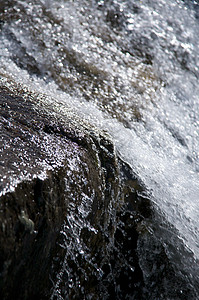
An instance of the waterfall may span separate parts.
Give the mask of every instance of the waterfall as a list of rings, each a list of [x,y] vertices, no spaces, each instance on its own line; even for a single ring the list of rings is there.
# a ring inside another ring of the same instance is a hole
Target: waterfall
[[[132,169],[137,176],[144,184],[154,209],[165,218],[175,231],[179,241],[183,243],[186,250],[194,255],[195,266],[186,266],[191,269],[196,268],[199,257],[199,206],[198,202],[199,194],[199,84],[199,22],[198,17],[199,7],[196,1],[165,0],[157,1],[123,1],[119,0],[105,1],[77,1],[37,0],[30,2],[16,0],[14,5],[7,4],[0,32],[0,75],[11,78],[36,93],[46,94],[59,113],[59,103],[65,106],[68,111],[75,112],[92,125],[107,131],[112,138],[118,154]],[[168,231],[167,240],[171,237]],[[160,221],[159,226],[163,226]]]

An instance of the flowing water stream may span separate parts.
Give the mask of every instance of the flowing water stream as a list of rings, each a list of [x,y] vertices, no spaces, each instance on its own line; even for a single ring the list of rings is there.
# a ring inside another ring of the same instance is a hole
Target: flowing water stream
[[[157,1],[145,0],[79,1],[37,0],[33,1],[0,1],[4,11],[0,34],[0,75],[8,76],[35,92],[50,95],[59,109],[59,102],[65,105],[68,110],[77,112],[81,117],[109,133],[113,140],[118,153],[145,185],[154,208],[175,228],[178,237],[183,243],[188,252],[193,253],[195,265],[187,266],[188,272],[196,271],[194,276],[198,277],[199,241],[199,151],[199,23],[199,4],[195,1],[165,0]]]

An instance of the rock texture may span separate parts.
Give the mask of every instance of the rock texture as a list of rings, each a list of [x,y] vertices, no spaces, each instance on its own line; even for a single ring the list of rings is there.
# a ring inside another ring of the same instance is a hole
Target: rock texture
[[[107,231],[107,235],[112,235],[113,227],[110,222],[109,206],[113,206],[112,200],[117,198],[118,188],[118,172],[112,143],[104,136],[99,134],[95,136],[93,132],[89,135],[85,130],[81,130],[71,122],[69,127],[66,119],[64,124],[56,118],[46,114],[43,108],[36,109],[35,100],[29,96],[23,97],[23,91],[19,89],[14,91],[5,86],[1,85],[0,90],[1,121],[0,128],[1,148],[0,152],[1,160],[0,169],[1,175],[0,226],[0,252],[1,268],[0,273],[1,299],[49,299],[50,289],[53,285],[53,277],[56,273],[53,268],[59,266],[59,262],[53,264],[53,258],[62,259],[66,250],[59,246],[59,233],[66,217],[73,210],[79,209],[80,218],[86,222],[98,224],[96,230]],[[82,227],[86,226],[89,231],[89,224],[81,224]]]
[[[116,156],[114,146],[109,137],[65,109],[64,105],[43,95],[37,95],[5,78],[1,79],[0,90],[0,197],[0,299],[158,299],[193,299],[196,295],[188,279],[177,270],[168,256],[163,244],[153,230],[156,217],[148,199],[144,195],[144,187],[139,182],[128,165]]]

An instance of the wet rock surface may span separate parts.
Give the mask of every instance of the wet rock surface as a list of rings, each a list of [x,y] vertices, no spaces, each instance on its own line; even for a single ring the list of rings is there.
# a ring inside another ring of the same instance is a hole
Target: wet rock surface
[[[198,94],[198,23],[195,17],[197,4],[191,4],[186,1],[115,1],[78,1],[36,0],[32,1],[0,0],[0,299],[164,299],[199,299],[198,202],[198,102],[196,98]],[[112,139],[104,132],[102,128],[111,135]]]
[[[0,221],[0,299],[9,299],[186,299],[196,296],[186,276],[182,278],[169,258],[162,242],[156,235],[151,224],[155,217],[153,209],[148,198],[144,196],[144,188],[134,175],[130,167],[117,156],[110,138],[104,133],[80,121],[79,122],[66,113],[58,114],[52,106],[39,100],[46,98],[27,91],[9,81],[1,82],[0,91],[1,119],[0,128],[1,148],[0,152],[1,158],[0,170],[1,176]]]
[[[79,212],[88,216],[90,221],[105,229],[109,224],[108,208],[111,204],[113,192],[117,195],[117,167],[113,147],[110,141],[106,140],[103,136],[93,137],[84,131],[80,132],[75,126],[67,127],[66,122],[64,127],[56,120],[47,116],[41,108],[39,112],[34,109],[34,103],[27,99],[15,94],[5,86],[1,86],[0,91],[1,117],[1,187],[0,218],[1,222],[0,245],[1,269],[0,273],[1,299],[28,299],[37,297],[49,299],[50,289],[53,285],[53,277],[56,273],[53,269],[64,258],[64,254],[67,250],[59,246],[59,238],[61,226],[72,209],[77,210],[78,206],[85,205],[85,211]],[[58,260],[53,266],[53,260],[56,256]]]

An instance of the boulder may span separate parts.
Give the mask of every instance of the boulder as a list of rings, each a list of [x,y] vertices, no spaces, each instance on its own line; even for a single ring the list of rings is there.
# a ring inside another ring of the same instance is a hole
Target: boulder
[[[13,86],[10,82],[0,86],[1,121],[0,122],[1,155],[0,171],[1,175],[0,222],[0,269],[0,299],[48,299],[52,289],[55,275],[66,252],[70,250],[60,244],[62,226],[76,226],[77,240],[71,240],[70,243],[75,243],[76,251],[80,251],[78,244],[78,236],[85,230],[85,236],[92,236],[92,244],[99,235],[99,241],[95,243],[95,248],[104,242],[106,231],[106,238],[111,240],[114,230],[109,211],[114,205],[113,200],[118,198],[118,168],[116,162],[115,150],[111,141],[106,135],[92,129],[91,133],[73,121],[68,120],[66,114],[64,120],[58,115],[54,116],[47,114],[44,107],[38,105],[38,99],[32,95],[24,94],[24,90],[19,86],[13,90]],[[72,213],[78,211],[78,220],[73,219]]]
[[[118,156],[110,137],[73,113],[61,102],[56,99],[51,99],[46,95],[37,94],[13,82],[7,78],[2,78],[0,82],[0,190],[0,299],[159,299],[196,299],[197,295],[186,273],[174,264],[164,240],[155,228],[162,222],[165,228],[170,228],[162,216],[157,216],[147,196],[144,185],[140,182],[129,165]]]

